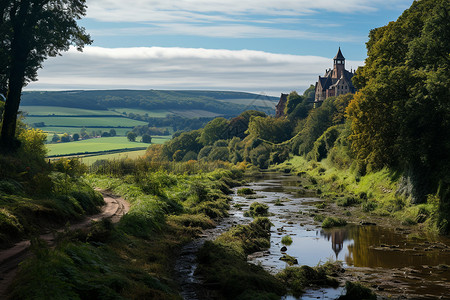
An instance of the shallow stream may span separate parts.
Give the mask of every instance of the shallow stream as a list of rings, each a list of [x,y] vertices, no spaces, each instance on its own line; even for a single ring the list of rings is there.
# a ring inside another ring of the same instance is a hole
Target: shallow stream
[[[280,259],[283,254],[280,250],[283,246],[281,242],[282,237],[288,235],[292,238],[293,243],[287,246],[285,253],[298,259],[299,265],[315,266],[328,260],[340,260],[347,270],[344,275],[370,286],[385,298],[418,299],[449,299],[450,291],[450,240],[443,238],[431,241],[410,235],[407,230],[396,230],[373,225],[350,224],[344,227],[325,230],[311,217],[311,213],[318,213],[315,204],[322,202],[319,198],[308,196],[308,190],[301,186],[301,177],[271,173],[265,173],[262,178],[253,180],[248,186],[257,193],[249,197],[234,195],[229,218],[225,219],[218,228],[210,231],[201,239],[193,242],[196,246],[189,245],[185,247],[187,253],[192,253],[192,260],[185,264],[188,270],[182,275],[187,277],[186,287],[200,282],[193,275],[195,268],[195,253],[205,240],[213,238],[234,224],[250,223],[252,219],[243,215],[253,201],[268,204],[271,215],[269,218],[273,224],[271,235],[271,245],[268,250],[251,255],[248,261],[261,265],[270,272],[275,274],[288,266]],[[342,288],[309,290],[299,299],[335,299],[344,292]],[[203,299],[195,295],[194,290],[183,294],[184,299]],[[285,300],[297,299],[286,295]]]

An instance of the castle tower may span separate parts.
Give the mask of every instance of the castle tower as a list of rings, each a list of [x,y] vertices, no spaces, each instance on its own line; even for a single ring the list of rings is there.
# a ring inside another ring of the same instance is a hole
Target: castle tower
[[[345,66],[345,59],[339,47],[338,53],[337,54],[334,58],[333,60],[334,62],[333,69],[332,78],[342,78],[340,77],[344,74]]]

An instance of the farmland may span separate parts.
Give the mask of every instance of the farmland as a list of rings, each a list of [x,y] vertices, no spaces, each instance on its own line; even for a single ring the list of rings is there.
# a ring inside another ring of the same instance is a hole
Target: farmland
[[[43,123],[47,126],[68,127],[112,127],[125,127],[132,128],[139,125],[146,125],[147,123],[142,121],[134,120],[123,117],[82,117],[78,116],[66,117],[49,117],[43,116],[41,117],[26,117],[25,122],[29,124],[34,124]]]
[[[89,133],[101,131],[102,132],[109,132],[111,128],[115,130],[117,135],[120,136],[125,136],[128,132],[132,130],[132,128],[126,127],[127,128],[105,127],[85,127],[79,128],[81,127],[63,127],[45,126],[43,127],[39,127],[39,129],[43,130],[43,131],[48,133],[49,137],[48,136],[48,140],[51,140],[53,134],[55,133],[60,135],[66,133],[70,135],[72,135],[76,133],[80,134],[80,129],[84,128]]]
[[[123,149],[146,148],[149,144],[142,143],[138,142],[132,142],[128,141],[126,137],[122,136],[112,137],[94,138],[86,140],[79,141],[66,143],[48,144],[47,147],[48,151],[48,156],[75,155],[73,154],[84,154],[92,152],[103,152]],[[156,139],[155,137],[155,142],[161,141],[165,139]]]
[[[53,115],[62,116],[81,116],[79,115],[86,116],[119,116],[121,115],[117,112],[109,110],[95,110],[76,108],[65,107],[53,106],[21,106],[21,111],[28,113],[28,115],[33,116],[55,116]]]
[[[128,141],[125,135],[137,126],[157,127],[172,134],[176,131],[194,130],[202,127],[210,120],[218,116],[235,116],[247,109],[255,109],[270,112],[278,98],[247,93],[233,92],[197,91],[159,91],[113,90],[111,91],[77,91],[55,92],[24,92],[20,109],[23,113],[23,122],[33,127],[39,128],[48,134],[47,141],[57,142],[47,144],[48,153],[49,157],[62,156],[82,156],[85,162],[91,163],[97,159],[107,159],[139,155],[149,144]],[[172,136],[155,136],[151,133],[153,144],[162,144]],[[79,141],[71,141],[74,134],[78,134],[85,138]],[[58,142],[58,138],[64,138],[64,142]],[[111,129],[114,129],[116,136],[111,133]],[[142,140],[140,136],[135,140]],[[139,135],[144,135],[142,130]],[[101,135],[105,137],[96,138]],[[107,137],[110,133],[112,137]]]
[[[98,160],[117,160],[124,159],[128,158],[133,159],[143,156],[146,152],[146,150],[137,150],[135,151],[128,151],[116,153],[99,155],[81,157],[81,161],[85,164],[89,166],[91,165]]]

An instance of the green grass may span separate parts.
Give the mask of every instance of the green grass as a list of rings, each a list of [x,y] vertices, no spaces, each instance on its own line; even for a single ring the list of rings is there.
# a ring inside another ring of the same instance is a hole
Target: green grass
[[[118,113],[121,114],[125,112],[127,114],[133,113],[134,114],[144,115],[147,114],[149,118],[150,117],[159,118],[163,118],[167,116],[170,112],[171,111],[165,110],[151,110],[132,108],[114,108],[113,110]]]
[[[58,127],[71,126],[87,127],[92,126],[117,127],[132,127],[140,125],[147,125],[146,122],[134,120],[123,117],[116,117],[28,117],[24,119],[24,122],[28,124],[41,123],[43,122],[45,125],[58,126]]]
[[[76,108],[72,108],[53,106],[21,106],[20,109],[21,111],[26,112],[31,115],[45,116],[52,115],[72,116],[83,115],[120,115],[119,113],[109,110],[93,110]]]
[[[49,134],[48,140],[52,140],[51,139],[54,133],[60,134],[69,133],[67,134],[72,135],[75,133],[81,134],[80,133],[81,128],[77,127],[63,127],[65,126],[57,127],[50,127],[44,126],[46,127],[38,127],[45,132]],[[111,128],[115,130],[117,135],[121,135],[123,136],[127,134],[128,132],[132,130],[132,128],[116,128],[112,127],[106,128],[101,128],[85,127],[87,133],[89,134],[95,131],[109,132]]]
[[[150,144],[148,144],[137,142],[131,142],[125,137],[106,137],[102,138],[97,138],[79,141],[75,142],[52,144],[47,144],[48,154],[49,156],[58,155],[66,155],[80,153],[86,153],[93,152],[114,150],[132,148],[142,147],[146,147]]]
[[[85,164],[89,166],[91,165],[98,160],[114,160],[127,159],[125,158],[131,159],[135,159],[144,156],[146,152],[146,150],[138,150],[134,151],[130,151],[117,153],[100,155],[81,157],[81,161]]]

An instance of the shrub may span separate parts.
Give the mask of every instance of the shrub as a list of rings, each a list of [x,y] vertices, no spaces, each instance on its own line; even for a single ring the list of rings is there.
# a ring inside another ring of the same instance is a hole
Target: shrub
[[[250,206],[249,211],[244,214],[244,216],[256,217],[261,216],[267,216],[269,207],[265,204],[264,204],[257,202],[253,202]]]
[[[331,217],[327,217],[323,220],[322,225],[323,228],[327,228],[343,226],[347,225],[347,223],[344,219]]]
[[[355,197],[349,196],[348,197],[342,198],[337,200],[337,205],[340,206],[346,207],[356,205],[361,203],[361,200]]]
[[[362,204],[362,209],[364,212],[368,212],[372,211],[376,209],[378,205],[377,202],[373,201],[367,201]]]

